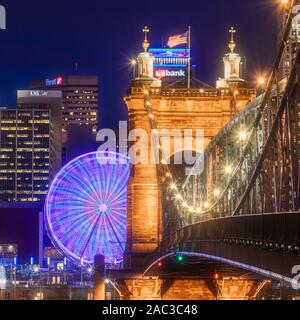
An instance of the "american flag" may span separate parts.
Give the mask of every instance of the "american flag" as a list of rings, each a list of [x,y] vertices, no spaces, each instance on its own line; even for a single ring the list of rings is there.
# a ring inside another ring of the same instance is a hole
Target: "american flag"
[[[173,48],[179,46],[179,45],[188,44],[188,31],[182,34],[175,35],[170,37],[167,44],[169,48]]]

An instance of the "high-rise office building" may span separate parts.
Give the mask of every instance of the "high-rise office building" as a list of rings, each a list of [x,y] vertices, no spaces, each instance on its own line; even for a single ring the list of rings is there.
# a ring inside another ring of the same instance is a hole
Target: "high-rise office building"
[[[98,124],[98,76],[67,76],[65,77],[59,77],[52,79],[37,80],[33,81],[31,85],[33,89],[42,90],[59,90],[62,92],[63,102],[62,118],[63,128],[63,147],[62,151],[63,163],[67,162],[82,154],[93,150],[95,144]]]
[[[43,200],[47,192],[50,183],[61,166],[61,92],[18,91],[18,109],[0,109],[0,201],[13,202],[21,202],[28,201],[33,202]]]
[[[54,178],[53,174],[55,174],[61,169],[62,163],[62,152],[61,154],[62,146],[62,112],[63,108],[62,101],[62,95],[61,91],[53,91],[31,90],[18,90],[17,95],[17,110],[32,109],[33,111],[38,110],[49,111],[50,129],[51,164],[50,177],[50,181]]]

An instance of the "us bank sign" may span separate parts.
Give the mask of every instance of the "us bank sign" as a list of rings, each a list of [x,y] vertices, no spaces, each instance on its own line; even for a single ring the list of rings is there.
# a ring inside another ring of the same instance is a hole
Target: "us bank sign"
[[[6,29],[6,10],[4,6],[0,5],[0,29]]]
[[[182,69],[177,70],[161,69],[156,69],[155,72],[155,77],[159,79],[166,78],[179,78],[186,77],[186,70]]]

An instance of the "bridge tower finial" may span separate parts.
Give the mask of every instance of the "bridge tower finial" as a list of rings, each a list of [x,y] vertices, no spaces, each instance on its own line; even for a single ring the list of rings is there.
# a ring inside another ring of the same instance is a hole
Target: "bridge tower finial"
[[[224,65],[224,77],[218,79],[216,84],[217,88],[226,88],[234,86],[240,86],[245,87],[246,83],[241,74],[242,58],[236,50],[236,43],[234,37],[237,31],[234,27],[229,28],[230,37],[230,41],[228,45],[230,52],[225,54],[223,59]]]
[[[150,44],[148,40],[148,34],[150,31],[150,29],[146,26],[145,26],[142,31],[143,31],[143,32],[145,36],[143,43],[143,45],[142,45],[144,49],[144,50],[146,53],[148,49],[150,45]]]
[[[234,34],[237,32],[235,28],[233,27],[231,27],[229,31],[229,32],[231,35],[231,40],[229,44],[229,48],[231,51],[231,53],[233,53],[236,47],[236,44],[234,40]]]

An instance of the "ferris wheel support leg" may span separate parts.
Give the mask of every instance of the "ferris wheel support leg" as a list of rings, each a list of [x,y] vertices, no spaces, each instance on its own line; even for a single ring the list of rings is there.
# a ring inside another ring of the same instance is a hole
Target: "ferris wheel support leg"
[[[102,255],[96,255],[94,261],[94,300],[100,301],[101,300],[105,300],[105,257]]]

